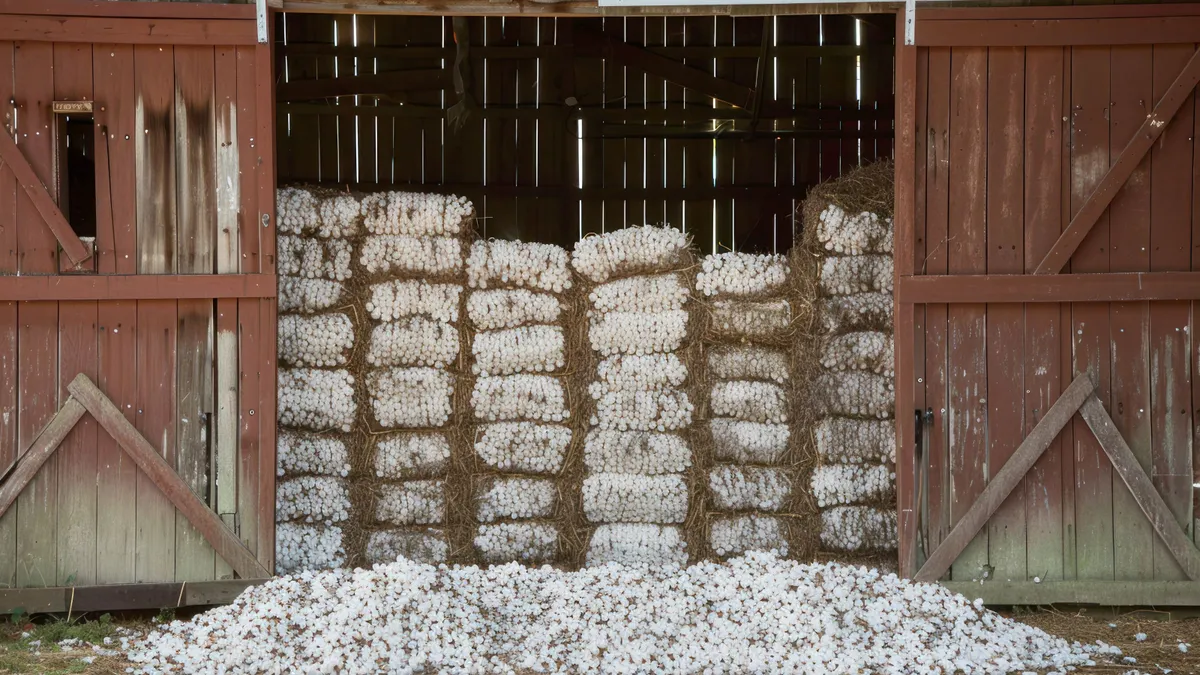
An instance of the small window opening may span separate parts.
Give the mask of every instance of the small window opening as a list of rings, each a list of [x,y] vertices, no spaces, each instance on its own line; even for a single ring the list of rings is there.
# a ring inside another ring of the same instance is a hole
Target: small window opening
[[[60,156],[59,189],[59,206],[75,233],[80,237],[96,237],[96,169],[94,157],[95,126],[91,115],[79,114],[61,115],[59,122]]]

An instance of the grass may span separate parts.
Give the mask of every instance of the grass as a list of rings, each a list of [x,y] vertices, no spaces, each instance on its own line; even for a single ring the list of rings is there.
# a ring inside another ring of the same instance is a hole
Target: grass
[[[142,625],[145,621],[117,621],[107,614],[94,617],[78,616],[70,618],[47,616],[33,620],[19,614],[0,621],[0,673],[36,673],[48,675],[59,675],[71,673],[86,673],[98,675],[112,675],[123,673],[128,664],[121,656],[102,656],[95,653],[91,645],[112,649],[118,648],[120,632]],[[80,644],[64,648],[59,644],[67,640],[77,640]],[[105,638],[110,638],[112,644],[104,645]],[[92,662],[85,661],[85,657],[92,657]]]

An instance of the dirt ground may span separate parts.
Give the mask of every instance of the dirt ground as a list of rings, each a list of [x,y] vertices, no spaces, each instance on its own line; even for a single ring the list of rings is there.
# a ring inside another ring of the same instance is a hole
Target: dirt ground
[[[1181,613],[1147,610],[1120,612],[1092,609],[1071,610],[1002,611],[1003,614],[1069,640],[1090,643],[1098,640],[1119,647],[1126,657],[1137,659],[1132,663],[1122,661],[1078,669],[1078,673],[1140,674],[1153,675],[1200,673],[1200,610]],[[152,629],[155,621],[171,618],[142,614],[117,617],[92,616],[52,619],[0,621],[0,674],[12,673],[122,675],[131,664],[115,652],[122,637]],[[1188,645],[1188,652],[1180,651],[1180,643]]]

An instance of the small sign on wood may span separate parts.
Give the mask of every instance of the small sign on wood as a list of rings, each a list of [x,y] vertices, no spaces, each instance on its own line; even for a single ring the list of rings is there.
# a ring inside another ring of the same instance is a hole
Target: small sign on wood
[[[54,101],[52,104],[52,112],[56,114],[89,113],[93,112],[93,101]]]

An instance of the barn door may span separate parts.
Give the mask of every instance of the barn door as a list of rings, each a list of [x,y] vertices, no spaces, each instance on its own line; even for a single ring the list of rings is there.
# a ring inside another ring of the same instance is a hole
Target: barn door
[[[915,47],[903,48],[898,60],[897,277],[898,420],[902,568],[906,574],[974,584],[982,598],[1051,602],[1056,589],[1098,601],[1130,586],[1099,583],[1196,580],[1194,536],[1198,385],[1194,315],[1200,295],[1199,153],[1195,153],[1197,82],[1200,78],[1200,12],[1193,5],[931,10],[918,12]],[[1094,387],[1034,453],[1029,443],[1052,428],[1051,413],[1076,381]],[[1128,447],[1131,466],[1119,466],[1118,445]],[[1116,436],[1096,431],[1108,419]]]

